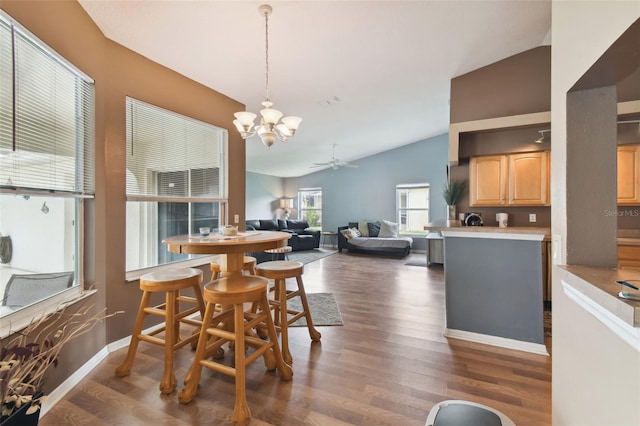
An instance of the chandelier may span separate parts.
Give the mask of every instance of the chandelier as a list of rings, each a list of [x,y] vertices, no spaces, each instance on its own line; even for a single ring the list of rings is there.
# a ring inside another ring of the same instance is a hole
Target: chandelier
[[[244,140],[258,134],[266,148],[270,148],[277,139],[285,142],[291,137],[293,137],[302,119],[303,118],[292,116],[283,117],[280,124],[279,121],[284,113],[272,108],[273,104],[269,98],[269,58],[268,29],[268,17],[272,11],[272,6],[264,4],[259,7],[259,13],[265,17],[265,66],[266,98],[262,103],[264,108],[260,112],[261,117],[259,125],[254,128],[254,121],[257,115],[253,113],[244,111],[234,113],[236,120],[232,121]]]

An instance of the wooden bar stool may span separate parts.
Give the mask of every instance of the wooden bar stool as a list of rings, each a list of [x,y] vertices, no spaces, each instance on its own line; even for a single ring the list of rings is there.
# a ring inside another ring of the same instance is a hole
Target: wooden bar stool
[[[274,319],[277,331],[281,331],[283,358],[288,364],[292,364],[293,360],[289,350],[288,337],[288,326],[295,322],[300,318],[305,317],[310,337],[314,341],[319,341],[321,338],[321,333],[316,330],[313,324],[302,279],[302,276],[304,267],[303,263],[296,261],[272,261],[259,264],[256,269],[256,274],[263,277],[274,280],[274,300],[269,301],[270,305],[274,307]],[[300,297],[302,307],[302,311],[298,311],[292,310],[287,307],[287,301],[295,297]],[[297,283],[297,289],[293,291],[287,291],[286,286],[286,278],[295,278]],[[289,318],[289,313],[293,316]]]
[[[288,253],[292,252],[292,247],[290,246],[284,246],[277,248],[264,250],[265,253],[268,253],[272,255],[272,261],[273,261],[277,260],[276,256],[278,255],[276,254],[284,254],[285,261],[286,260],[288,260]]]
[[[237,423],[248,424],[251,414],[246,401],[245,380],[245,370],[248,365],[262,355],[266,366],[269,370],[277,369],[282,380],[291,380],[293,373],[291,367],[284,362],[278,343],[276,331],[271,316],[267,295],[268,280],[255,276],[233,276],[216,280],[205,285],[203,295],[206,306],[193,363],[185,378],[185,386],[178,394],[179,403],[187,404],[195,397],[200,379],[202,367],[235,377],[235,405],[232,420]],[[234,342],[235,362],[233,368],[207,358],[217,353],[219,348],[226,342]],[[251,330],[259,326],[266,328],[269,339],[265,340],[253,336]],[[258,302],[259,309],[256,314],[245,313],[243,304]],[[254,347],[255,351],[248,351],[245,356],[245,344]],[[222,307],[222,312],[217,314],[218,307]]]
[[[143,275],[140,279],[140,288],[143,292],[139,308],[133,330],[128,352],[124,360],[115,370],[116,376],[121,377],[128,375],[131,371],[138,345],[140,340],[159,345],[164,346],[164,372],[159,388],[162,393],[169,394],[176,388],[177,382],[173,368],[173,352],[181,347],[198,339],[199,332],[194,333],[183,339],[180,334],[180,327],[181,323],[200,327],[201,323],[198,319],[190,319],[189,316],[197,312],[202,316],[205,310],[201,287],[202,279],[202,271],[194,268],[177,268],[175,269],[153,272]],[[165,318],[164,326],[146,334],[142,333],[144,320],[147,315],[157,315]],[[156,306],[149,306],[151,295],[159,292],[165,292],[165,302]],[[181,295],[180,291],[189,288],[193,290],[195,297]],[[180,312],[180,302],[185,302],[193,306]],[[164,331],[164,339],[155,336]]]
[[[243,256],[243,271],[247,271],[249,275],[255,275],[255,268],[257,264],[257,258],[250,256]],[[221,269],[219,264],[211,261],[210,266],[210,270],[212,271],[212,275],[211,279],[212,281],[220,278]]]

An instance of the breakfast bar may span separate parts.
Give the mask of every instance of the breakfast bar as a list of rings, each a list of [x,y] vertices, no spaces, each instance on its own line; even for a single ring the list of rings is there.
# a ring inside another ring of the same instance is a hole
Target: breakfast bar
[[[446,336],[541,354],[548,354],[544,342],[542,278],[543,272],[542,242],[549,237],[549,228],[521,227],[504,228],[492,227],[452,227],[429,224],[424,230],[441,232],[444,240],[444,270],[445,278]]]

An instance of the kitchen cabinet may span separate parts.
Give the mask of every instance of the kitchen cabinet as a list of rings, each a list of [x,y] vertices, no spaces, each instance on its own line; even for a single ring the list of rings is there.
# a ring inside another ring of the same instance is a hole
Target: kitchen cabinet
[[[640,271],[640,245],[618,245],[618,269],[627,269]]]
[[[525,153],[475,157],[471,158],[470,167],[470,206],[542,206],[549,205],[549,151],[538,151]]]
[[[506,205],[507,169],[507,157],[504,155],[489,156],[475,157],[471,158],[470,167],[470,206],[495,206]]]
[[[617,152],[617,194],[619,205],[640,205],[640,145],[619,145]]]
[[[508,156],[508,175],[509,179],[508,186],[508,204],[515,206],[524,206],[545,205],[549,205],[549,156],[547,151],[533,152],[519,154],[513,154]]]

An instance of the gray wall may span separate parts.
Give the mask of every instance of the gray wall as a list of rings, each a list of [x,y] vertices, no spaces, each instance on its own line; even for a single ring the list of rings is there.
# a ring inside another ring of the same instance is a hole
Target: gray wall
[[[283,178],[248,172],[246,174],[246,209],[245,216],[247,220],[256,219],[261,219],[276,218],[278,212],[279,204],[278,199],[283,196],[284,179]]]
[[[273,201],[280,196],[296,197],[299,188],[321,187],[323,191],[323,230],[336,230],[350,221],[363,220],[379,220],[383,219],[395,221],[395,188],[397,184],[420,183],[427,183],[431,184],[430,208],[431,220],[444,220],[446,216],[446,205],[441,194],[441,189],[446,180],[446,169],[448,150],[448,134],[444,134],[351,162],[360,168],[344,168],[324,170],[295,178],[280,178],[247,172],[247,218],[261,218],[274,217]],[[419,250],[424,249],[422,243],[417,240],[413,247]],[[297,199],[291,218],[297,218]]]
[[[431,219],[445,219],[446,206],[441,195],[441,188],[446,179],[446,169],[448,150],[448,134],[435,137],[352,162],[360,168],[344,168],[324,170],[300,177],[285,179],[285,194],[296,195],[298,188],[319,187],[323,189],[323,230],[336,230],[350,221],[365,220],[386,220],[395,221],[396,211],[395,188],[397,184],[427,183],[431,185],[430,203]]]
[[[445,237],[444,242],[445,257],[446,313],[447,328],[495,336],[527,342],[544,344],[543,323],[542,270],[541,247],[540,241]]]

